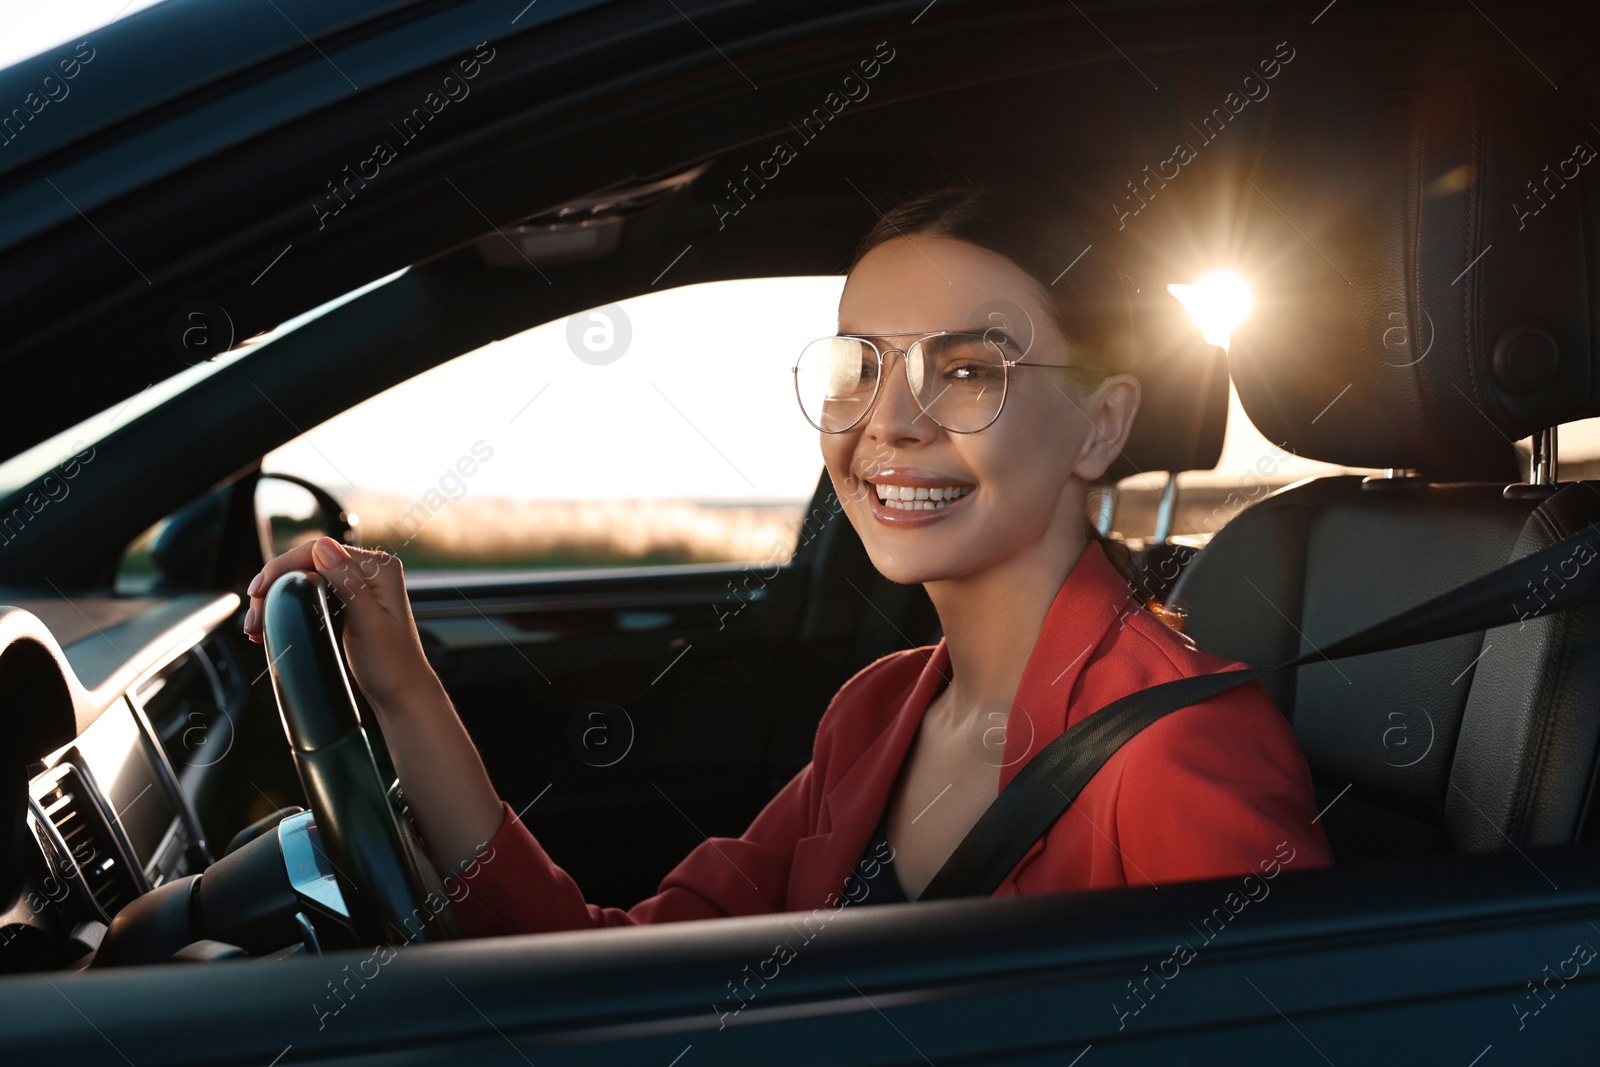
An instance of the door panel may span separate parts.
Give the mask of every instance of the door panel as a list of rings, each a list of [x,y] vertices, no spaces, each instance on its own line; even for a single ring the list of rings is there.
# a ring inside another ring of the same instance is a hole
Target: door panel
[[[1600,946],[1600,845],[1587,844],[1281,871],[1263,895],[1213,925],[1209,941],[1196,931],[1240,887],[1240,878],[985,900],[873,906],[401,948],[396,965],[377,971],[370,949],[266,964],[151,968],[60,979],[56,991],[35,977],[0,981],[0,1020],[13,1058],[50,1055],[53,1062],[117,1062],[106,1041],[140,1065],[270,1062],[291,1044],[294,1063],[320,1063],[688,1065],[1149,1064],[1323,1063],[1377,1065],[1587,1062],[1600,995],[1596,956],[1574,963],[1574,946]],[[369,977],[336,1002],[327,983],[358,972]],[[1133,983],[1147,983],[1144,1007],[1124,1017]],[[1196,954],[1175,970],[1164,962],[1186,941]]]

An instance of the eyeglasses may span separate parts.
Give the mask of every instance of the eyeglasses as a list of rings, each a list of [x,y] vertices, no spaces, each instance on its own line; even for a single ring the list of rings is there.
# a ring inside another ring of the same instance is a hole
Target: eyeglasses
[[[844,433],[863,420],[880,390],[885,359],[891,353],[900,353],[910,391],[922,413],[948,432],[973,434],[995,423],[1007,397],[1010,370],[1020,366],[1093,371],[1082,364],[1018,363],[1027,354],[1018,343],[996,328],[979,333],[939,331],[920,336],[903,350],[881,348],[867,336],[837,336],[818,339],[806,345],[793,369],[798,400],[806,419],[822,433]]]

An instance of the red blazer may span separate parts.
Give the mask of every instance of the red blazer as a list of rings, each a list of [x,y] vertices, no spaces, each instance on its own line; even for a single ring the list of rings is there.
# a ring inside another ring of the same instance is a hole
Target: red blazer
[[[708,838],[662,879],[657,894],[627,909],[593,906],[510,810],[480,860],[456,906],[466,936],[552,931],[836,907],[855,898],[855,873],[927,707],[946,682],[950,660],[943,640],[936,646],[896,652],[865,667],[841,688],[820,720],[812,760],[775,796],[739,838]],[[1048,833],[1029,850],[995,891],[995,896],[1245,875],[1279,864],[1300,868],[1332,863],[1331,851],[1316,815],[1309,768],[1282,713],[1257,680],[1167,716],[1137,734],[1112,756]],[[1025,762],[1069,726],[1130,692],[1176,678],[1243,666],[1207,653],[1142,609],[1098,543],[1091,541],[1055,596],[1022,678],[1008,728],[999,785],[1003,790]]]

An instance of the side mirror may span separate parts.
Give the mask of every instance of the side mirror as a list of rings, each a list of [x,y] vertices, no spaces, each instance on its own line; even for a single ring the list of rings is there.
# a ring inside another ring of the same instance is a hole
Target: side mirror
[[[225,537],[236,536],[227,533],[235,494],[248,485],[242,480],[202,495],[158,523],[148,543],[148,563],[130,564],[126,557],[119,569],[119,588],[140,592],[156,586],[179,588],[206,587],[216,579],[214,572]],[[256,477],[253,501],[257,533],[264,559],[270,559],[298,543],[326,534],[348,545],[360,545],[357,529],[359,519],[324,489],[306,480],[289,474],[263,473]],[[128,553],[137,558],[138,542]]]
[[[225,523],[229,490],[222,489],[205,494],[171,515],[151,542],[149,550],[150,559],[161,581],[180,586],[199,586],[209,581]]]
[[[358,517],[320,486],[297,476],[280,473],[261,473],[257,480],[254,502],[263,558],[270,559],[307,540],[326,535],[346,544],[359,546]]]

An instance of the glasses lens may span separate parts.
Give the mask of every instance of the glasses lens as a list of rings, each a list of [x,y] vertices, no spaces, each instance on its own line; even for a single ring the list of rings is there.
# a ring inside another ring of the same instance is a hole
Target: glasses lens
[[[804,415],[814,426],[825,432],[840,432],[855,424],[869,407],[877,385],[878,365],[876,353],[870,345],[854,338],[832,337],[811,342],[802,352],[795,369],[797,395]]]
[[[1001,334],[945,334],[927,338],[914,344],[907,355],[907,373],[913,393],[923,410],[943,427],[954,432],[976,432],[990,425],[999,414],[1006,392],[1005,358],[1017,358],[1007,352],[1007,342]]]

